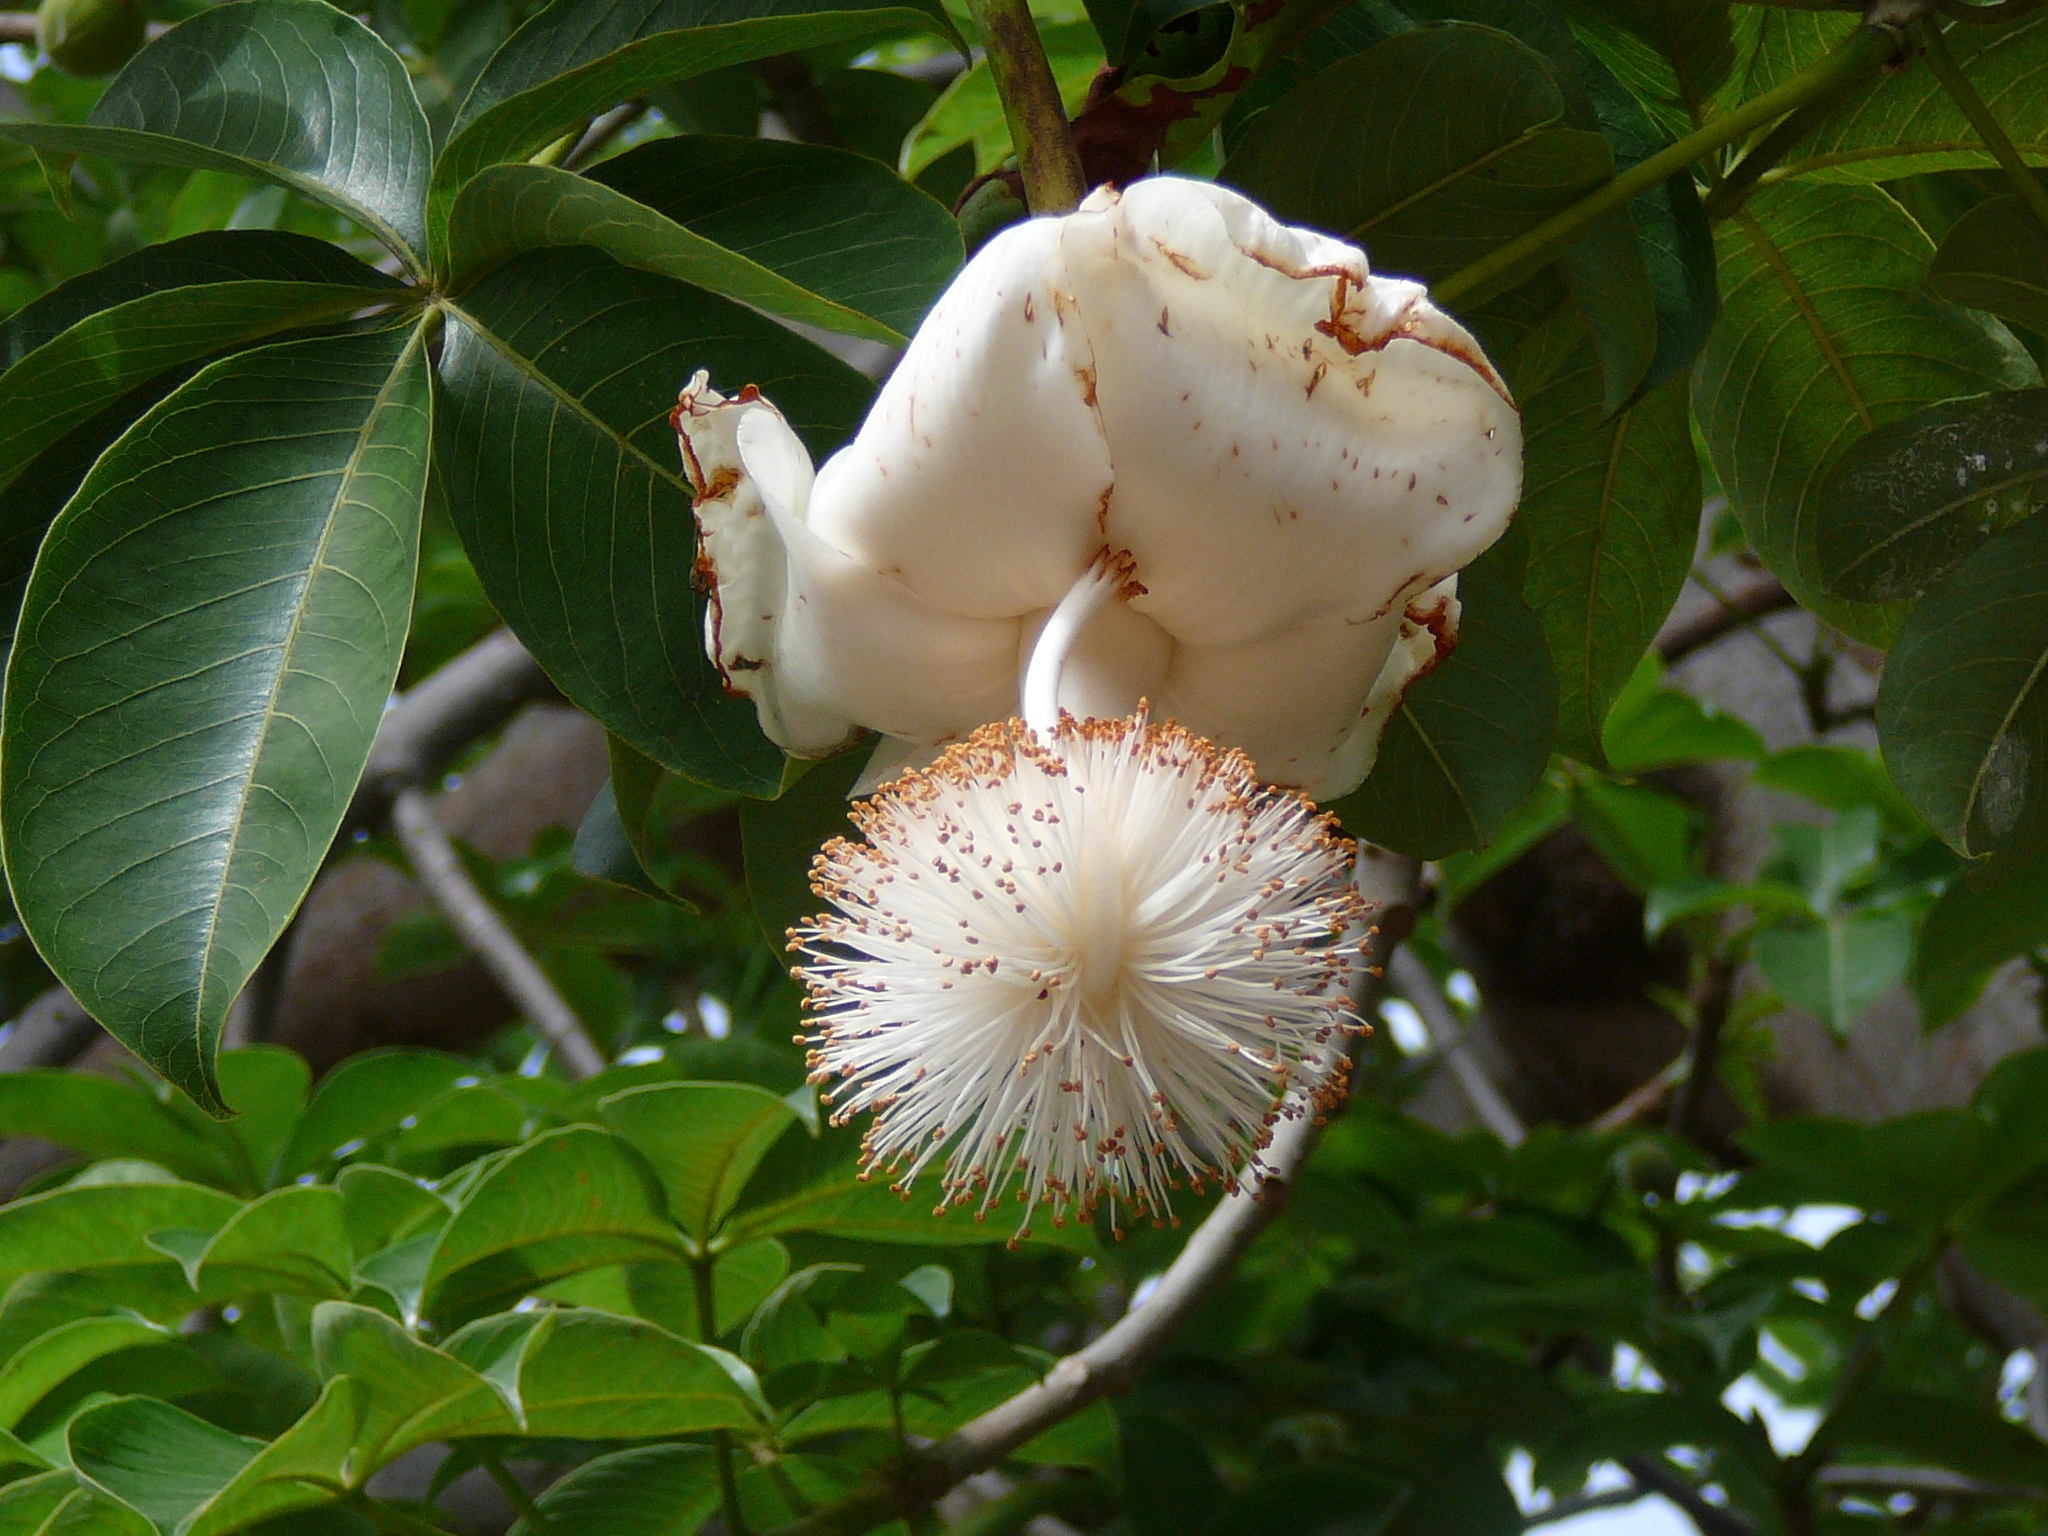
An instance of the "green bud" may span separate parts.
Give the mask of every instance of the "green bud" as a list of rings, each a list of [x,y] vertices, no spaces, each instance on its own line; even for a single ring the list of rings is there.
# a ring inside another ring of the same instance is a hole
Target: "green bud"
[[[36,33],[39,45],[62,70],[77,76],[107,75],[119,69],[141,46],[145,38],[145,20],[138,0],[43,0],[37,12]]]
[[[1640,1194],[1650,1194],[1667,1201],[1673,1197],[1680,1169],[1669,1148],[1651,1137],[1631,1142],[1618,1153],[1615,1161],[1616,1171],[1627,1185]]]

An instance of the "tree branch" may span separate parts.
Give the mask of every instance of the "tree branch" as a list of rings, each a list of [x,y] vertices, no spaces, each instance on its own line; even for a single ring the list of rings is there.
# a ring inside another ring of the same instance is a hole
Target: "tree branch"
[[[468,743],[505,723],[526,704],[559,698],[559,693],[533,657],[510,630],[499,630],[465,651],[405,692],[384,714],[364,773],[343,822],[342,835],[381,823],[400,789],[427,786]]]
[[[1765,574],[1745,586],[1727,594],[1714,593],[1718,606],[1692,618],[1668,621],[1655,637],[1654,650],[1669,666],[1768,615],[1796,607],[1796,602],[1776,577]]]
[[[1698,1143],[1701,1138],[1701,1118],[1707,1093],[1713,1085],[1738,966],[1725,957],[1716,954],[1707,960],[1705,973],[1692,1000],[1693,1023],[1683,1077],[1677,1083],[1668,1123],[1674,1135]]]
[[[390,806],[390,823],[419,880],[464,943],[553,1048],[559,1061],[572,1078],[585,1079],[604,1069],[607,1062],[574,1013],[507,924],[474,884],[420,788],[409,786],[398,791]]]
[[[1288,1187],[1311,1153],[1321,1128],[1315,1116],[1280,1122],[1262,1159],[1271,1172],[1257,1189],[1242,1187],[1228,1196],[1191,1236],[1150,1297],[1083,1349],[1056,1362],[1043,1379],[921,1453],[912,1463],[776,1531],[772,1536],[845,1536],[930,1504],[959,1482],[990,1467],[1100,1398],[1127,1390],[1284,1207]],[[1411,925],[1420,881],[1420,865],[1405,857],[1362,847],[1357,884],[1378,913],[1354,996],[1363,1014],[1377,1002],[1387,961]]]
[[[990,70],[1011,132],[1028,206],[1033,214],[1065,213],[1075,208],[1088,190],[1072,129],[1026,0],[968,0],[969,12],[982,37]]]
[[[1755,1536],[1754,1528],[1746,1518],[1706,1500],[1693,1484],[1656,1456],[1625,1457],[1621,1464],[1644,1489],[1660,1494],[1677,1506],[1690,1518],[1703,1536]]]
[[[2048,191],[2021,155],[2002,125],[1957,63],[1937,22],[1925,22],[1920,29],[1930,69],[1997,161],[2011,185],[2044,231],[2048,231]]]
[[[1468,1106],[1501,1141],[1512,1148],[1526,1139],[1526,1128],[1474,1055],[1469,1034],[1442,993],[1426,965],[1412,951],[1404,948],[1395,953],[1389,965],[1394,987],[1420,1014]]]

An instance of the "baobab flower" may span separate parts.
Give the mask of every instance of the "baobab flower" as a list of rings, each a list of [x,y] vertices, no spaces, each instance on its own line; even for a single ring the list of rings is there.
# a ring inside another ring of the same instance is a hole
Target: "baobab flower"
[[[1361,1028],[1348,998],[1366,911],[1352,877],[1355,847],[1301,795],[1264,786],[1246,756],[1147,715],[1079,722],[1053,705],[1075,637],[1128,579],[1106,561],[1083,577],[1046,625],[1024,681],[1028,718],[981,727],[926,768],[909,770],[852,813],[866,841],[832,841],[814,865],[813,886],[836,909],[791,934],[809,996],[809,1062],[838,1123],[871,1110],[863,1163],[904,1191],[935,1158],[946,1156],[940,1207],[973,1205],[979,1219],[1006,1196],[1024,1204],[1021,1237],[1037,1204],[1087,1219],[1103,1201],[1167,1217],[1172,1189],[1251,1176],[1277,1118],[1317,1112],[1341,1090],[1345,1037]]]
[[[1018,713],[1021,664],[1052,609],[1100,557],[1116,556],[1129,577],[1074,638],[1058,704],[1077,717],[1124,718],[1145,698],[1159,715],[1250,756],[1260,778],[1328,799],[1362,780],[1401,688],[1451,646],[1458,618],[1451,577],[1502,532],[1521,491],[1520,423],[1503,384],[1472,339],[1412,282],[1373,275],[1357,248],[1280,223],[1237,193],[1208,183],[1161,177],[1093,194],[1075,214],[1016,224],[983,247],[932,309],[854,440],[818,469],[772,405],[750,390],[728,401],[700,374],[684,392],[675,417],[697,496],[708,604],[706,645],[732,690],[755,699],[765,733],[798,757],[831,753],[864,728],[883,734],[878,767],[928,761],[944,745]]]

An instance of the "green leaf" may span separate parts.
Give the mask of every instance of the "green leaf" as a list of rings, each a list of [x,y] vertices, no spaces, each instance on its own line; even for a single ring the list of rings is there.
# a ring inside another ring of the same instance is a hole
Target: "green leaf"
[[[618,808],[613,784],[609,779],[601,786],[578,827],[572,853],[572,868],[581,875],[684,906],[686,910],[697,910],[694,905],[672,895],[655,882],[646,870]]]
[[[2048,233],[2022,198],[2012,195],[1987,201],[1969,210],[1951,227],[1941,243],[1928,273],[1928,287],[1946,301],[1988,311],[2038,331],[2048,330]]]
[[[11,1276],[42,1270],[71,1270],[161,1262],[161,1255],[145,1241],[151,1233],[167,1229],[218,1230],[240,1209],[240,1202],[214,1189],[174,1181],[70,1186],[0,1206],[0,1275]]]
[[[717,1508],[720,1499],[715,1452],[704,1445],[655,1445],[614,1452],[585,1462],[543,1492],[535,1503],[552,1528],[564,1531],[603,1532],[607,1536],[691,1536]],[[523,1522],[514,1527],[514,1536],[536,1536],[531,1526]]]
[[[1620,782],[1584,772],[1572,780],[1572,814],[1579,827],[1606,864],[1632,889],[1640,893],[1688,881],[1697,873],[1698,814],[1687,803],[1653,784]]]
[[[356,311],[406,295],[365,266],[358,281],[225,281],[168,290],[127,301],[87,317],[14,364],[0,379],[0,481],[9,480],[38,454],[133,388],[183,363],[286,330],[340,319]]]
[[[2048,1486],[2048,1449],[2023,1426],[2005,1421],[1993,1409],[1951,1397],[1878,1386],[1860,1396],[1844,1410],[1839,1428],[1840,1443],[1908,1459],[1913,1463],[1941,1467],[1968,1477],[2005,1485]]]
[[[606,1099],[602,1107],[606,1120],[648,1160],[662,1180],[671,1214],[700,1243],[708,1240],[738,1201],[745,1184],[770,1148],[800,1118],[784,1099],[757,1087],[734,1083],[677,1083],[640,1088]]]
[[[1304,1532],[1341,1532],[1345,1536],[1377,1536],[1387,1529],[1410,1495],[1409,1484],[1356,1468],[1336,1465],[1293,1468],[1257,1477],[1231,1495],[1206,1528],[1205,1536],[1295,1536]]]
[[[1867,751],[1838,745],[1806,743],[1777,752],[1758,765],[1750,778],[1754,786],[1785,791],[1837,811],[1848,811],[1862,805],[1874,805],[1893,830],[1907,836],[1924,830],[1924,825],[1900,793],[1881,761]]]
[[[1990,1131],[1982,1119],[1966,1111],[1949,1109],[1918,1113],[1868,1125],[1835,1119],[1781,1120],[1741,1132],[1740,1145],[1768,1170],[1791,1177],[1804,1200],[1850,1204],[1867,1212],[1882,1212],[1923,1232],[1937,1231],[1974,1192]]]
[[[641,752],[692,779],[769,795],[780,785],[783,755],[760,734],[751,703],[729,696],[703,652],[701,599],[693,588],[696,544],[691,492],[668,418],[678,386],[702,366],[723,386],[760,385],[817,454],[853,429],[871,392],[864,378],[773,322],[696,288],[624,268],[588,248],[528,253],[494,270],[453,305],[438,377],[437,442],[458,530],[491,600],[568,696]]]
[[[372,1255],[395,1242],[414,1236],[429,1226],[438,1229],[452,1212],[439,1195],[412,1178],[393,1169],[372,1164],[352,1164],[342,1169],[335,1182],[344,1199],[346,1228],[352,1250],[359,1255]]]
[[[150,412],[101,459],[43,543],[9,662],[0,767],[0,835],[18,911],[48,961],[97,1019],[208,1110],[223,1109],[211,1062],[227,1010],[310,886],[352,794],[400,663],[410,606],[430,423],[424,329],[318,339],[266,348],[214,364]]]
[[[357,1382],[345,1377],[329,1382],[316,1403],[293,1425],[261,1451],[239,1473],[179,1525],[176,1536],[220,1536],[332,1501],[331,1489],[343,1476],[363,1411],[363,1390]]]
[[[82,1480],[145,1516],[162,1536],[177,1536],[185,1522],[252,1463],[265,1447],[261,1441],[234,1434],[167,1403],[144,1397],[124,1397],[89,1408],[70,1422],[68,1437],[71,1461]]]
[[[1542,623],[1558,673],[1560,749],[1597,765],[1607,713],[1675,603],[1690,568],[1702,496],[1683,382],[1669,382],[1617,415],[1607,415],[1600,367],[1591,349],[1583,348],[1524,400],[1525,482],[1519,521],[1528,529],[1531,554],[1522,594]]]
[[[217,1231],[187,1272],[195,1290],[210,1291],[209,1277],[220,1272],[239,1281],[246,1275],[268,1291],[336,1298],[348,1294],[354,1257],[346,1228],[344,1196],[330,1185],[283,1187],[246,1206]]]
[[[1879,182],[1932,171],[1996,167],[1995,159],[1931,69],[1920,64],[1895,76],[1886,70],[1851,93],[1812,135],[1791,149],[1784,166],[1785,174],[1837,181]],[[1945,37],[1960,69],[1987,102],[2023,157],[2032,164],[2048,164],[2048,18],[2032,15],[2007,26],[1947,24]],[[1752,93],[1767,89],[1824,56],[1856,27],[1854,15],[1787,12],[1771,15],[1748,83]]]
[[[2040,383],[2033,364],[1996,322],[1933,297],[1923,285],[1931,244],[1895,201],[1877,188],[1779,184],[1758,190],[1717,232],[1724,312],[1694,371],[1693,402],[1715,473],[1753,547],[1803,605],[1856,635],[1883,644],[1898,621],[1894,612],[1828,600],[1823,594],[1817,551],[1823,477],[1854,439],[1938,400]]]
[[[281,1181],[324,1170],[347,1144],[366,1142],[397,1129],[404,1120],[454,1087],[459,1079],[474,1074],[474,1066],[460,1058],[435,1052],[387,1049],[351,1056],[325,1076],[280,1158],[276,1177]]]
[[[247,1174],[224,1127],[191,1123],[139,1085],[89,1074],[52,1070],[0,1074],[0,1135],[36,1137],[95,1157],[137,1158],[157,1164],[195,1182],[246,1188]]]
[[[272,1181],[265,1179],[303,1114],[311,1073],[306,1060],[287,1048],[259,1043],[227,1051],[218,1056],[217,1069],[222,1099],[234,1117],[226,1125],[231,1136],[239,1143],[250,1167],[256,1170],[260,1186]]]
[[[1958,994],[1963,1007],[1973,1000],[1984,976],[1997,966],[2048,943],[2048,870],[2039,854],[1996,883],[1981,886],[1964,879],[1951,881],[1934,903],[1920,929],[1913,974],[1914,990],[1933,1024],[1953,1017],[1961,1009],[1942,1006]]]
[[[1828,593],[1862,602],[1917,598],[1991,536],[2034,515],[2048,500],[2048,389],[2032,389],[1938,404],[1886,425],[1853,443],[1828,473],[1820,492],[1816,572]]]
[[[85,154],[245,175],[279,183],[354,219],[418,268],[425,245],[424,203],[432,157],[429,129],[401,60],[360,21],[317,0],[244,0],[201,12],[144,48],[109,85],[84,125],[4,122],[0,131],[48,155]]]
[[[464,189],[450,218],[450,264],[458,284],[529,248],[588,244],[627,266],[684,281],[788,319],[900,346],[962,262],[959,226],[940,204],[867,157],[815,145],[697,135],[655,141],[604,163],[588,178],[533,165],[489,168]]]
[[[1015,153],[1008,122],[986,59],[982,57],[954,78],[904,137],[898,167],[905,177],[915,179],[955,149],[972,146],[975,174],[988,174]],[[1077,117],[1085,106],[1091,86],[1105,64],[1104,46],[1093,26],[1085,21],[1040,21],[1037,31],[1059,95],[1070,117]]]
[[[94,1496],[82,1489],[70,1470],[59,1470],[12,1483],[0,1490],[0,1532],[7,1536],[42,1536],[62,1530],[66,1536],[88,1536],[83,1522],[67,1519],[56,1524],[51,1521],[67,1503],[91,1501]],[[148,1527],[119,1506],[105,1506],[116,1510],[146,1531]],[[103,1525],[95,1536],[110,1532],[115,1528]]]
[[[1307,222],[1364,246],[1374,267],[1435,280],[1472,262],[1612,177],[1614,164],[1608,141],[1597,131],[1563,126],[1567,103],[1545,58],[1500,31],[1459,23],[1405,32],[1319,72],[1253,121],[1221,177],[1289,221]]]
[[[1995,856],[2016,863],[2048,844],[2048,693],[2040,684],[2048,659],[2048,519],[2036,518],[1991,539],[1927,594],[1908,620],[1887,663],[1877,702],[1878,729],[1891,777],[1929,826],[1965,857]]]
[[[49,1330],[23,1344],[0,1370],[0,1427],[12,1431],[47,1394],[84,1367],[105,1356],[134,1346],[161,1342],[170,1336],[165,1328],[137,1317],[108,1316],[81,1318]]]
[[[1811,916],[1808,900],[1798,889],[1775,882],[1731,883],[1707,877],[1688,877],[1671,883],[1655,885],[1646,894],[1643,926],[1648,937],[1656,939],[1672,924],[1688,918],[1717,914],[1735,908],[1749,908],[1762,920],[1785,916]]]
[[[746,1390],[732,1372],[746,1369],[729,1355],[683,1340],[647,1322],[581,1309],[552,1313],[547,1329],[523,1355],[518,1381],[529,1434],[587,1439],[616,1440],[695,1433],[713,1429],[758,1429],[759,1420]]]
[[[1413,684],[1386,728],[1374,766],[1361,789],[1329,805],[1348,831],[1420,858],[1436,858],[1483,843],[1502,827],[1535,788],[1550,757],[1557,721],[1557,682],[1540,623],[1498,566],[1504,557],[1491,551],[1464,572],[1460,580],[1462,614],[1457,648],[1435,670]]]
[[[1897,912],[1834,917],[1821,923],[1763,932],[1755,941],[1755,959],[1765,979],[1782,998],[1818,1016],[1839,1034],[1845,1034],[1862,1012],[1905,976],[1913,956],[1914,928],[1910,918]]]
[[[1632,774],[1663,768],[1726,759],[1756,761],[1768,754],[1762,738],[1745,721],[1687,693],[1662,686],[1663,664],[1654,653],[1640,660],[1634,674],[1610,705],[1602,731],[1602,746],[1608,764],[1619,773]]]
[[[551,1280],[587,1269],[641,1259],[683,1256],[684,1250],[665,1211],[660,1184],[641,1158],[620,1137],[586,1126],[545,1133],[502,1160],[483,1178],[442,1233],[426,1274],[424,1305],[433,1314],[472,1313],[492,1303],[514,1301]]]
[[[747,888],[757,923],[772,952],[781,955],[788,941],[788,930],[823,908],[809,881],[811,860],[829,838],[856,835],[849,814],[848,793],[863,770],[872,749],[866,744],[812,766],[776,800],[748,800],[739,807]]]
[[[350,1487],[360,1486],[380,1467],[416,1446],[444,1439],[517,1433],[520,1428],[497,1390],[481,1375],[452,1356],[417,1340],[394,1320],[371,1308],[342,1302],[322,1303],[313,1314],[311,1336],[314,1357],[324,1382],[345,1376],[359,1382],[364,1394],[363,1410],[343,1479]]]
[[[593,115],[646,88],[676,82],[723,67],[790,51],[847,46],[906,32],[922,32],[967,50],[937,0],[911,0],[862,8],[845,0],[626,0],[594,12],[577,0],[554,0],[498,50],[475,83],[433,173],[429,217],[438,249],[456,193],[486,166],[525,159]]]

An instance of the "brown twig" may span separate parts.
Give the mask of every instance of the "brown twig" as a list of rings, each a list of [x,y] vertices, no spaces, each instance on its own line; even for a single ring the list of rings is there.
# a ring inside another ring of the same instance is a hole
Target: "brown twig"
[[[560,1063],[571,1078],[585,1079],[604,1069],[606,1061],[576,1015],[514,933],[473,882],[422,790],[410,785],[398,791],[390,805],[390,824],[418,879],[466,946],[554,1049]]]
[[[987,60],[1016,150],[1027,205],[1033,214],[1065,213],[1077,207],[1088,189],[1069,119],[1026,0],[968,0],[970,14],[985,46]]]
[[[1597,1133],[1606,1133],[1622,1129],[1653,1113],[1684,1075],[1686,1056],[1682,1053],[1667,1066],[1641,1084],[1590,1123],[1589,1129]]]
[[[1303,1166],[1320,1132],[1313,1117],[1281,1122],[1262,1158],[1271,1172],[1258,1188],[1242,1187],[1225,1199],[1191,1236],[1150,1297],[1083,1349],[1058,1361],[1039,1381],[926,1450],[887,1481],[874,1481],[776,1532],[772,1536],[845,1536],[900,1513],[921,1510],[964,1479],[994,1466],[1022,1446],[1104,1396],[1124,1392],[1224,1278],[1251,1244],[1279,1214],[1290,1182]],[[1365,971],[1353,997],[1368,1016],[1383,990],[1380,976],[1411,922],[1421,880],[1417,862],[1378,850],[1362,850],[1358,886],[1378,910]]]
[[[1389,969],[1395,989],[1414,1007],[1432,1036],[1443,1064],[1450,1070],[1462,1096],[1479,1119],[1507,1146],[1516,1146],[1526,1139],[1526,1128],[1474,1054],[1470,1033],[1463,1025],[1426,966],[1411,950],[1402,949],[1393,956]]]
[[[1672,664],[1769,615],[1796,607],[1794,598],[1775,577],[1766,574],[1725,595],[1717,594],[1715,607],[1685,619],[1668,621],[1655,638],[1654,649],[1667,664]]]

